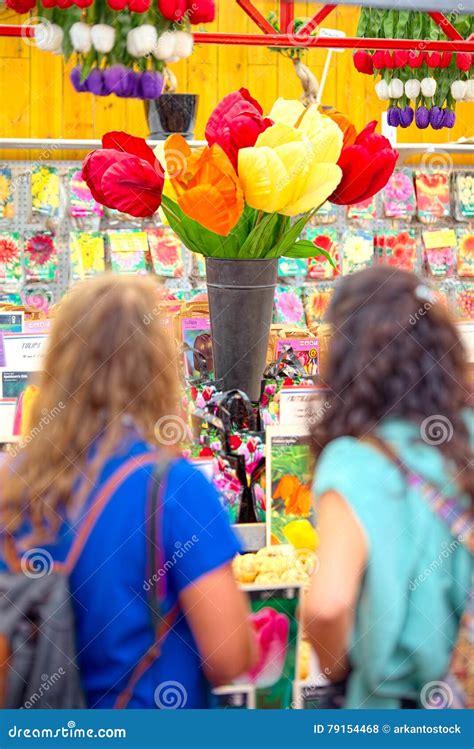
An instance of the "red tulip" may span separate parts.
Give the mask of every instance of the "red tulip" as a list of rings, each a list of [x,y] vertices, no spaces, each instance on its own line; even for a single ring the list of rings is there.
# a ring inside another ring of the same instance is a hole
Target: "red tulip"
[[[143,13],[149,10],[150,6],[150,0],[128,0],[128,7],[131,12]]]
[[[272,120],[263,117],[263,111],[259,103],[252,97],[247,89],[243,88],[224,97],[211,114],[206,127],[205,136],[210,147],[217,142],[225,152],[237,171],[239,149],[254,146],[259,134],[274,124]]]
[[[107,0],[107,2],[110,8],[115,11],[119,11],[124,10],[127,5],[127,0]]]
[[[385,67],[389,69],[393,69],[395,66],[395,60],[394,55],[388,50],[384,52],[384,55]]]
[[[366,74],[373,74],[374,70],[374,65],[372,57],[370,53],[364,50],[357,50],[353,56],[353,60],[355,68],[360,72]]]
[[[441,54],[437,50],[426,55],[425,61],[429,69],[439,68],[441,60]]]
[[[445,51],[441,53],[441,57],[439,65],[440,68],[445,68],[449,67],[450,64],[452,59],[452,53],[447,51]]]
[[[457,53],[456,58],[456,64],[458,69],[465,72],[469,71],[471,64],[471,55],[468,53]]]
[[[36,7],[36,0],[6,0],[6,7],[15,12],[20,14],[24,14],[29,12]]]
[[[102,139],[103,148],[91,152],[84,161],[82,175],[96,201],[110,208],[114,208],[136,217],[145,217],[153,215],[160,205],[164,181],[163,168],[143,139],[132,136],[122,132],[108,132]]]
[[[349,205],[361,202],[370,198],[385,186],[394,170],[398,155],[397,151],[392,148],[388,140],[384,136],[374,133],[377,121],[371,121],[357,137],[353,145],[343,148],[338,163],[343,173],[342,179],[335,191],[329,199],[330,202],[341,205]]]
[[[214,0],[187,0],[187,9],[186,14],[191,24],[197,25],[195,24],[208,23],[214,21],[216,12],[215,4]]]
[[[394,58],[395,68],[401,68],[405,67],[408,63],[409,54],[408,51],[403,50],[399,50],[394,52]]]
[[[377,50],[373,55],[373,62],[374,68],[378,69],[379,70],[385,69],[386,65],[385,60],[385,51],[381,50]]]
[[[74,3],[77,7],[82,8],[86,8],[91,6],[93,2],[93,0],[74,0]]]
[[[408,57],[408,64],[412,69],[416,69],[421,67],[425,59],[425,52],[421,51],[417,53],[413,51],[410,51]]]
[[[158,0],[158,9],[164,17],[167,20],[180,22],[185,17],[186,11],[186,0]]]

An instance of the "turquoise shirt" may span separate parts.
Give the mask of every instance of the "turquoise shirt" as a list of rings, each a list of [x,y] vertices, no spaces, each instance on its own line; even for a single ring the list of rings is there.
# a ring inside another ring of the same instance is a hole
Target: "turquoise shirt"
[[[471,581],[472,561],[468,550],[452,536],[446,526],[433,512],[416,488],[408,488],[399,471],[391,461],[371,447],[351,437],[342,437],[333,441],[325,448],[317,465],[314,490],[317,497],[330,490],[336,491],[345,498],[364,530],[368,544],[368,561],[357,608],[350,650],[352,672],[348,682],[347,708],[398,708],[401,697],[419,700],[422,687],[429,682],[442,679],[447,671]],[[378,434],[393,446],[408,467],[436,485],[445,493],[456,496],[457,491],[438,448],[421,441],[419,427],[402,420],[388,419],[379,427]],[[470,432],[474,437],[474,413],[468,413]]]

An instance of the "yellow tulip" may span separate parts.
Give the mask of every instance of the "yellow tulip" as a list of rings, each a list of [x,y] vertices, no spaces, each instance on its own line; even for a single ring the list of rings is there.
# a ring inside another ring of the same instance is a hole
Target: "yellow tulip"
[[[295,549],[303,550],[316,551],[319,545],[319,536],[316,530],[307,519],[300,519],[288,523],[283,529],[283,534],[289,543],[292,544]]]

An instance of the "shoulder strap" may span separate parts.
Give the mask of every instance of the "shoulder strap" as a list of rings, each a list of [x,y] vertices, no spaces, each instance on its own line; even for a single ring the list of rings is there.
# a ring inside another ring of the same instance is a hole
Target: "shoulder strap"
[[[150,605],[152,614],[153,630],[157,630],[161,615],[160,601],[164,598],[163,586],[164,578],[159,576],[159,571],[163,569],[163,552],[160,541],[158,528],[163,504],[164,493],[166,485],[165,478],[168,472],[171,460],[164,458],[156,462],[151,484],[147,522],[148,528],[148,550],[149,578],[151,585]],[[155,584],[158,589],[158,595],[154,594]]]
[[[376,435],[372,435],[361,440],[370,444],[397,466],[405,478],[408,485],[418,488],[426,502],[437,516],[449,529],[452,535],[466,545],[470,552],[474,554],[474,532],[473,523],[469,511],[464,510],[456,498],[443,495],[441,491],[421,476],[409,469],[392,446]]]

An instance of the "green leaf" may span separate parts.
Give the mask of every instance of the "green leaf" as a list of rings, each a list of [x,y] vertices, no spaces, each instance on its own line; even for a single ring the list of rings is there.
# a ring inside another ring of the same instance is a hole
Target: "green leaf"
[[[369,26],[370,18],[370,8],[361,8],[360,16],[356,34],[357,37],[362,38],[368,36],[367,31]]]
[[[287,228],[277,243],[272,249],[271,252],[267,253],[266,257],[283,257],[288,256],[287,251],[294,245],[308,221],[316,211],[317,209],[306,213],[297,221],[292,226]]]
[[[312,242],[308,240],[300,240],[293,245],[288,252],[285,253],[285,257],[294,258],[313,258],[323,256],[330,264],[334,269],[338,269],[333,259],[327,251],[317,246]]]
[[[272,247],[276,239],[279,226],[282,217],[276,213],[269,213],[264,215],[261,219],[250,232],[239,250],[239,257],[243,259],[253,259],[264,256],[266,246]]]
[[[412,18],[412,31],[413,39],[422,39],[423,25],[423,16],[422,12],[418,11],[411,12]]]
[[[84,82],[88,76],[90,72],[94,62],[96,58],[96,52],[93,48],[86,57],[81,70],[80,83]]]
[[[387,12],[383,21],[383,30],[385,38],[394,39],[398,20],[398,11],[391,10]]]

